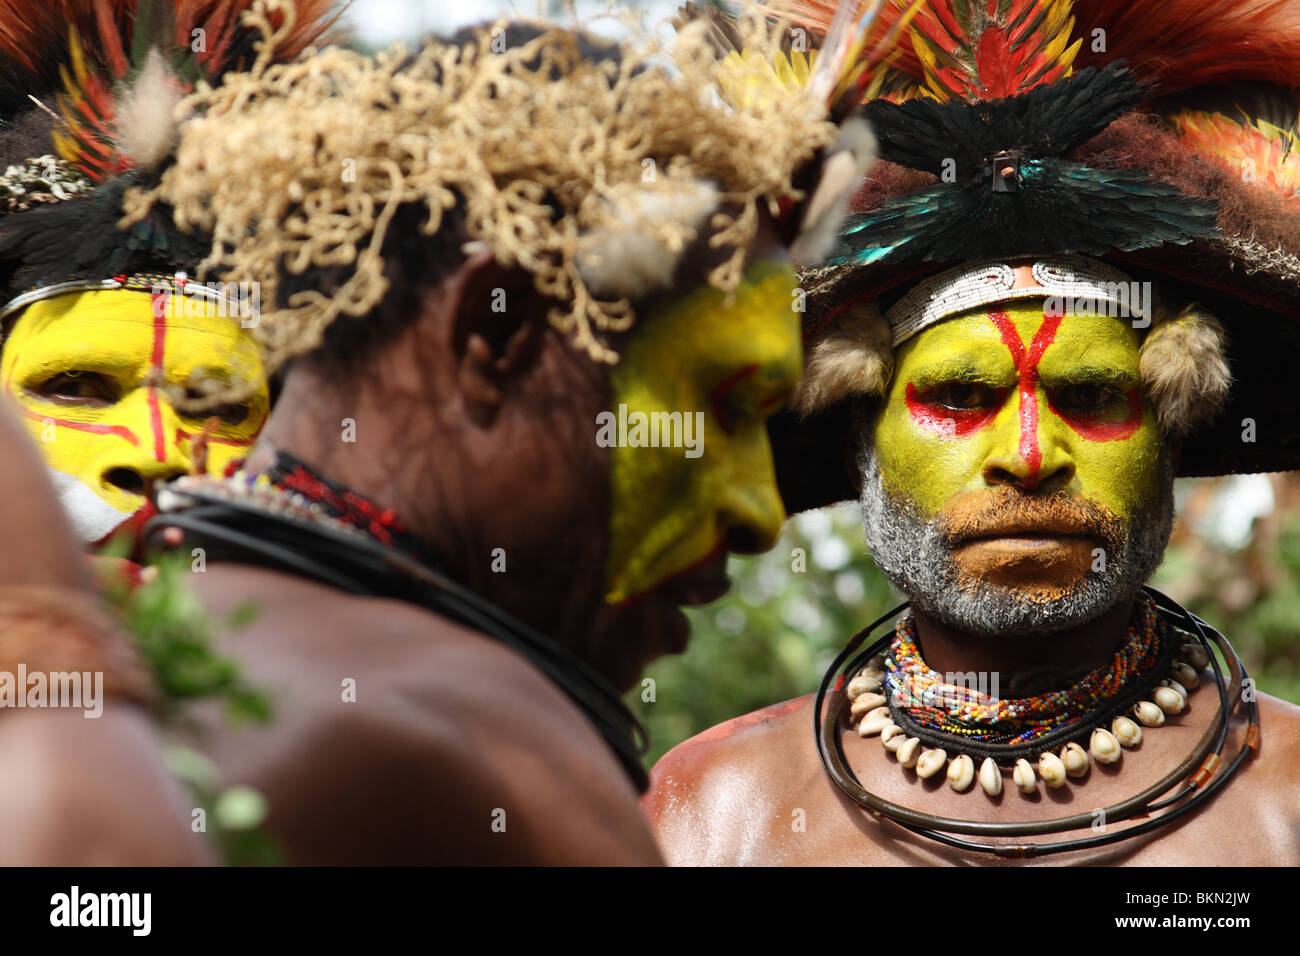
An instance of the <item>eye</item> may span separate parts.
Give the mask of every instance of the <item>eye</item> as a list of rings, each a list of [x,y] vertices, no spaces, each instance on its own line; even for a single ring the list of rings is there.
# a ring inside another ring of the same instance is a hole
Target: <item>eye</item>
[[[753,364],[740,369],[724,379],[712,389],[709,395],[709,402],[713,416],[725,433],[730,434],[749,423],[765,419],[770,412],[759,399],[767,391],[754,377],[760,366]]]
[[[926,397],[927,403],[938,405],[956,411],[993,408],[1000,403],[1002,395],[999,391],[982,384],[972,383],[951,382],[939,386],[928,393]]]
[[[226,424],[237,425],[245,421],[251,412],[247,405],[238,403],[231,403],[218,406],[208,412],[208,417],[220,417]]]
[[[752,416],[752,409],[732,392],[728,392],[721,395],[716,395],[712,398],[711,405],[713,414],[725,433],[731,434]]]
[[[1121,397],[1121,393],[1113,387],[1093,384],[1080,384],[1061,387],[1054,390],[1053,399],[1055,405],[1062,411],[1068,414],[1084,415],[1100,413]]]
[[[120,397],[120,390],[114,381],[104,374],[80,370],[71,370],[55,374],[35,387],[27,390],[38,396],[51,401],[69,404],[80,404],[101,407],[116,403]]]
[[[200,412],[190,413],[190,417],[205,421],[214,417],[221,419],[224,424],[231,425],[237,425],[243,423],[251,413],[250,407],[243,403],[226,403]],[[193,400],[203,397],[200,393],[191,390],[187,392],[187,398]]]

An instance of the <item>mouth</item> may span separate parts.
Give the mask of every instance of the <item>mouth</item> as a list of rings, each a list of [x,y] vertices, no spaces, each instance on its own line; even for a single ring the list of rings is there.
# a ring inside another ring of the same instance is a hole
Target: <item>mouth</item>
[[[654,589],[654,593],[677,606],[686,607],[696,607],[706,605],[718,600],[730,590],[730,581],[726,574],[726,551],[720,545],[698,562],[669,578]]]
[[[1033,543],[1031,542],[1058,542],[1075,539],[1096,539],[1100,535],[1077,521],[1063,521],[1017,522],[998,525],[984,525],[972,531],[954,535],[951,539],[954,546],[994,541]]]
[[[1066,534],[1042,531],[984,535],[965,539],[957,543],[957,547],[991,545],[1008,548],[1019,548],[1030,549],[1079,543],[1087,543],[1097,540],[1094,535],[1082,534]]]
[[[1043,528],[1006,527],[992,530],[982,529],[980,534],[962,539],[952,550],[953,560],[965,573],[991,584],[1033,590],[1047,589],[1055,593],[1074,585],[1088,574],[1095,557],[1095,551],[1101,539],[1094,534]]]

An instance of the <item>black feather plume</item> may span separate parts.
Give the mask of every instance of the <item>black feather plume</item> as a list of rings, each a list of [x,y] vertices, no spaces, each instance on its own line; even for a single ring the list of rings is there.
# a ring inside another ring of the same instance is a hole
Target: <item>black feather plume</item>
[[[38,284],[61,281],[76,277],[102,278],[137,272],[191,271],[209,249],[205,239],[180,232],[171,221],[169,208],[156,206],[145,219],[120,232],[118,228],[125,191],[137,183],[134,176],[128,173],[104,184],[91,195],[31,209],[0,219],[0,272],[7,296]]]
[[[1031,160],[1020,164],[1020,183],[1014,192],[996,192],[987,186],[964,188],[945,183],[887,201],[875,210],[850,217],[841,233],[841,248],[828,264],[845,265],[885,262],[897,264],[1022,255],[1071,253],[1096,255],[1135,250],[1165,243],[1181,244],[1214,234],[1217,220],[1214,202],[1187,197],[1170,184],[1149,181],[1140,172],[1100,170],[1078,163],[1059,160]],[[992,164],[984,163],[980,175],[986,183],[996,174]]]
[[[865,106],[868,118],[879,141],[880,156],[885,160],[942,176],[955,160],[957,176],[969,179],[993,154],[1012,150],[1030,158],[1061,156],[1096,134],[1138,102],[1144,90],[1121,64],[1112,64],[1103,69],[1087,68],[1060,82],[1038,86],[1016,97],[970,103],[962,100],[936,101],[924,97],[896,104],[880,99]]]

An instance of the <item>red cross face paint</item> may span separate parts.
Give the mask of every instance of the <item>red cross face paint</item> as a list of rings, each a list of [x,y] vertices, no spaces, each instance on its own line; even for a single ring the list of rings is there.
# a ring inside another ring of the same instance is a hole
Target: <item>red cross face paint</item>
[[[1055,509],[1042,509],[1022,527],[995,528],[954,550],[954,559],[968,573],[1014,585],[1018,582],[1063,586],[1087,571],[1099,541],[1085,533],[1087,522],[1069,509],[1069,501],[1124,524],[1154,508],[1161,493],[1160,432],[1140,390],[1138,333],[1125,321],[1107,316],[1045,314],[1043,299],[1024,299],[973,309],[927,329],[898,348],[894,376],[872,431],[882,481],[892,497],[910,503],[921,518],[958,526],[969,525],[972,514],[983,524],[986,506],[1013,490],[1018,498],[1045,499],[1054,493]]]
[[[0,353],[0,376],[44,454],[63,504],[83,542],[95,544],[146,506],[145,483],[191,471],[198,438],[214,415],[207,439],[206,468],[217,474],[234,458],[243,457],[265,420],[270,405],[265,383],[242,405],[217,409],[200,417],[177,411],[168,395],[189,389],[201,378],[232,383],[263,380],[259,351],[235,320],[189,303],[175,309],[167,298],[144,291],[108,290],[69,294],[35,302],[18,317]]]

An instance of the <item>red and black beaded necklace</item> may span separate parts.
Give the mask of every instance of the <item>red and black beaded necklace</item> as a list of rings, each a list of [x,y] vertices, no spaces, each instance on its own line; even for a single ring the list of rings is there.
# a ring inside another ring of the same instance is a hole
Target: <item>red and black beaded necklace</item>
[[[408,530],[392,508],[383,508],[361,494],[318,473],[288,452],[278,449],[274,460],[264,473],[271,485],[300,496],[310,505],[317,505],[323,514],[369,535],[383,545],[404,552],[427,566],[441,568],[442,564],[433,549],[424,539]]]

